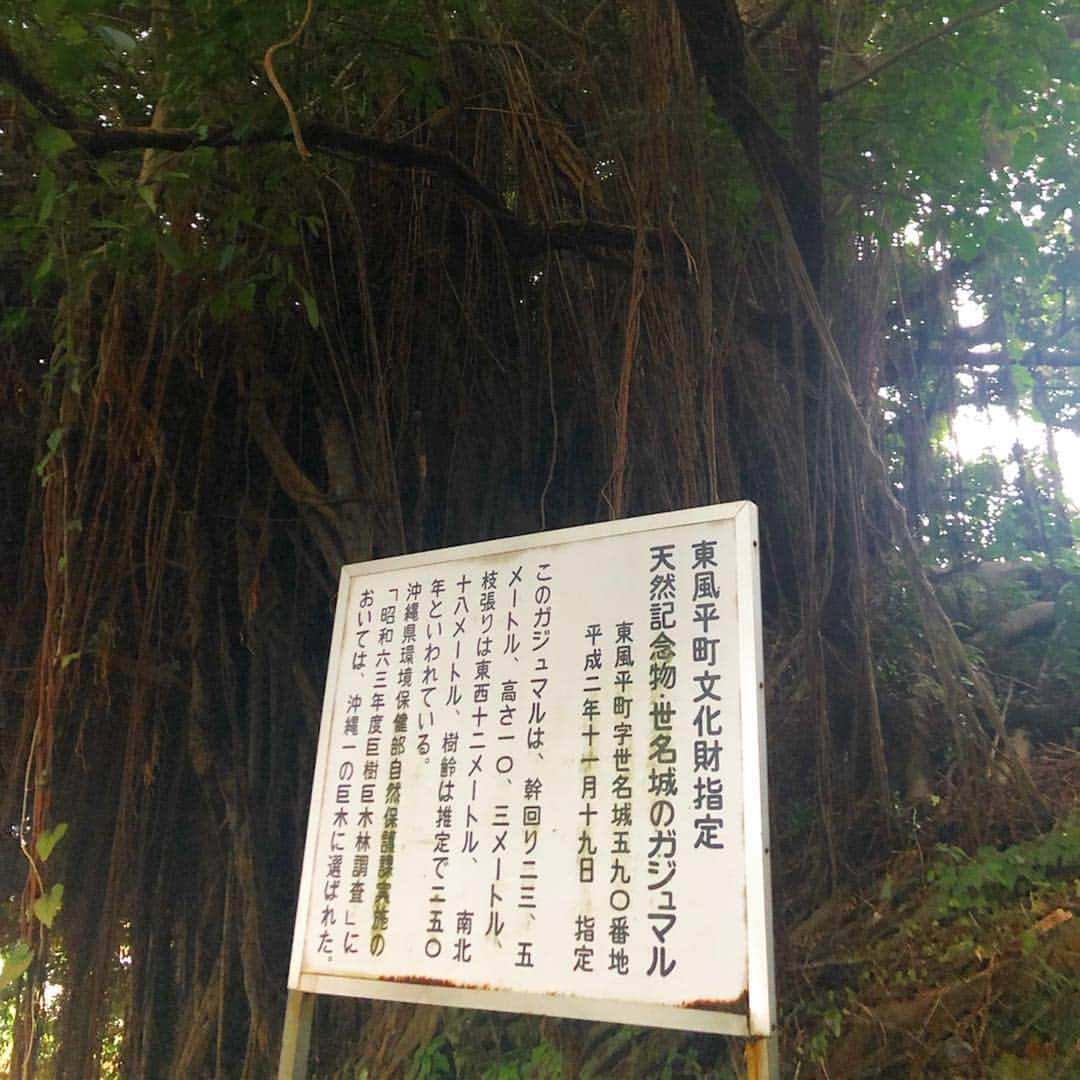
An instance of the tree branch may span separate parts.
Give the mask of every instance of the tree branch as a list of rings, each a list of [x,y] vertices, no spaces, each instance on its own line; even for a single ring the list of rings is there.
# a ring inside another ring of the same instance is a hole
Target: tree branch
[[[629,226],[587,219],[543,224],[525,221],[510,212],[500,197],[451,154],[403,142],[387,142],[323,122],[313,122],[302,126],[302,143],[321,149],[351,154],[399,169],[424,171],[444,179],[466,197],[487,211],[511,255],[530,256],[553,250],[587,252],[598,249],[630,253],[634,247],[637,230]],[[95,156],[127,151],[152,149],[181,152],[203,147],[220,149],[278,144],[295,138],[279,130],[256,131],[240,136],[225,127],[201,134],[189,129],[163,129],[146,126],[82,127],[72,110],[27,68],[0,32],[0,82],[8,82],[52,123],[66,130],[85,153]],[[654,255],[664,252],[663,237],[657,229],[646,230],[645,246]]]
[[[785,22],[796,0],[780,0],[775,9],[759,24],[753,29],[750,35],[750,45],[754,46],[767,36],[771,34]]]
[[[510,251],[516,255],[534,255],[549,250],[585,250],[599,247],[627,253],[634,248],[635,229],[629,226],[590,220],[556,222],[550,226],[524,221],[507,210],[500,197],[452,155],[413,144],[380,140],[318,121],[302,126],[304,141],[309,147],[352,154],[399,169],[424,171],[444,179],[488,213]],[[204,146],[218,149],[276,144],[290,141],[293,136],[276,130],[250,133],[241,137],[225,129],[200,134],[186,129],[153,129],[149,127],[68,129],[73,139],[94,157],[110,153],[148,148],[181,152]],[[654,253],[662,252],[662,237],[656,229],[646,233],[646,246]]]
[[[875,65],[858,77],[837,88],[830,88],[823,91],[820,96],[821,102],[830,102],[865,82],[874,78],[883,71],[920,49],[957,29],[960,25],[992,13],[1008,5],[1014,0],[994,0],[992,2],[958,16],[930,34],[902,48],[898,51]]]
[[[495,213],[508,213],[497,195],[455,158],[446,153],[402,142],[387,142],[327,124],[317,122],[303,125],[304,142],[323,149],[347,152],[396,167],[418,169],[435,173],[449,180],[474,201]],[[209,130],[204,136],[189,129],[156,129],[139,126],[84,129],[69,127],[69,133],[90,155],[97,156],[131,150],[154,149],[182,152],[200,147],[223,148],[268,145],[290,141],[294,136],[275,129],[251,132],[241,136],[228,129]]]
[[[50,123],[63,128],[70,128],[76,124],[76,118],[66,103],[31,72],[12,48],[6,35],[0,30],[0,82],[6,82],[20,92]]]
[[[462,194],[488,212],[510,253],[520,256],[537,255],[549,250],[585,251],[604,248],[620,252],[632,252],[635,240],[633,227],[590,220],[558,222],[550,226],[524,221],[509,211],[499,196],[451,154],[403,142],[387,142],[325,123],[313,122],[302,127],[305,143],[323,150],[347,153],[396,168],[420,170],[445,179]],[[17,89],[49,122],[66,130],[83,150],[93,156],[148,149],[182,152],[206,146],[219,149],[277,144],[290,141],[294,136],[277,130],[256,131],[240,136],[228,129],[216,129],[203,134],[187,129],[158,129],[147,126],[82,128],[72,110],[25,66],[0,33],[0,79]],[[648,230],[645,246],[655,255],[663,252],[662,237],[657,230]]]
[[[1005,352],[975,354],[966,351],[955,359],[957,366],[963,368],[982,368],[994,366],[1010,366],[1014,364],[1030,369],[1042,367],[1046,368],[1067,370],[1080,368],[1080,353],[1068,350],[1048,352],[1037,346],[1026,351],[1018,361],[1011,360]]]
[[[762,182],[775,184],[780,192],[792,222],[800,249],[810,254],[819,250],[821,242],[820,208],[813,200],[818,178],[808,175],[790,143],[781,136],[758,107],[751,92],[747,67],[747,46],[736,0],[675,0],[695,67],[705,80],[718,113],[730,123]]]
[[[1033,345],[1026,349],[1018,360],[1012,360],[1005,351],[974,353],[970,350],[981,345],[1000,345],[1000,338],[985,325],[955,329],[948,335],[947,344],[957,367],[978,368],[990,366],[1008,366],[1015,363],[1031,369],[1040,367],[1064,369],[1080,367],[1080,353],[1073,349],[1061,348],[1048,348],[1044,345]]]

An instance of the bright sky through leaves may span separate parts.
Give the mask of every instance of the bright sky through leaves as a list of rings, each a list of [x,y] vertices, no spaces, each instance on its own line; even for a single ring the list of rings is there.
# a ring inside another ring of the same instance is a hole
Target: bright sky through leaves
[[[962,405],[956,412],[951,425],[950,449],[963,461],[973,461],[988,453],[1003,462],[1009,459],[1013,446],[1018,442],[1027,450],[1046,452],[1045,427],[1025,415],[1011,416],[1007,408],[998,404],[981,409],[973,405]],[[1054,435],[1065,495],[1075,507],[1080,508],[1080,435],[1059,429]],[[960,325],[964,327],[979,326],[985,319],[985,310],[964,291],[959,290],[957,311]]]

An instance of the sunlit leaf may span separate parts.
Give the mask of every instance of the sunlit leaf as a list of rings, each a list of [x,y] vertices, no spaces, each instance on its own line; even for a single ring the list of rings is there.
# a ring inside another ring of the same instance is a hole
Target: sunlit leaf
[[[45,927],[51,928],[57,915],[61,911],[64,888],[63,883],[57,882],[42,896],[35,900],[32,907],[34,914]]]
[[[59,822],[52,829],[44,831],[37,837],[36,848],[39,859],[43,862],[47,861],[56,846],[68,831],[69,826],[67,822]],[[81,654],[75,653],[63,658],[69,662]],[[62,660],[62,667],[66,665]]]
[[[0,992],[20,977],[29,967],[33,959],[33,952],[29,944],[23,940],[19,940],[4,957],[2,969],[0,969]]]

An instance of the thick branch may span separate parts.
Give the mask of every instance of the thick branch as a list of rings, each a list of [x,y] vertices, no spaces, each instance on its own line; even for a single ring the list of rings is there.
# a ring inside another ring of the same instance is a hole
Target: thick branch
[[[590,220],[558,222],[550,226],[524,221],[507,210],[498,196],[451,154],[403,142],[387,142],[325,123],[310,123],[302,126],[304,141],[309,147],[354,155],[396,168],[422,170],[445,180],[472,201],[487,210],[509,250],[519,256],[536,255],[548,250],[584,251],[601,248],[624,252],[633,250],[635,231],[632,227]],[[203,146],[216,148],[245,147],[289,142],[293,135],[276,130],[250,133],[241,137],[228,130],[210,131],[204,135],[185,129],[153,129],[149,127],[125,127],[121,128],[69,129],[71,136],[89,153],[96,156],[129,150],[156,149],[181,152]],[[662,236],[652,229],[646,235],[646,246],[654,253],[662,252]]]
[[[495,213],[506,212],[498,196],[450,154],[400,142],[387,142],[323,123],[311,123],[303,126],[304,141],[312,146],[354,154],[400,168],[414,168],[433,172],[451,181],[474,201]],[[188,129],[170,129],[158,130],[148,127],[115,127],[117,128],[70,129],[71,136],[92,155],[98,156],[114,152],[141,149],[156,149],[180,152],[204,146],[216,148],[265,145],[290,141],[293,136],[275,129],[251,132],[240,137],[229,129],[212,130],[203,135]]]
[[[752,30],[750,37],[750,45],[755,45],[778,29],[783,25],[795,4],[796,0],[780,0],[776,7],[765,19]]]
[[[749,84],[745,34],[735,0],[675,0],[695,66],[705,79],[718,113],[731,124],[763,183],[774,184],[780,191],[792,222],[800,249],[807,253],[817,251],[820,246],[820,210],[813,197],[817,179],[806,174],[789,143],[776,131],[756,105]]]
[[[1071,349],[1049,348],[1043,345],[1034,345],[1026,349],[1018,360],[1011,359],[1005,351],[996,351],[976,353],[972,351],[975,347],[1001,345],[1000,338],[987,323],[980,326],[957,328],[950,332],[946,345],[954,365],[959,368],[982,368],[1018,364],[1029,369],[1042,368],[1068,369],[1080,367],[1080,353]]]
[[[28,69],[11,47],[6,35],[0,30],[0,82],[8,83],[21,93],[48,120],[57,126],[65,128],[74,126],[76,122],[74,114],[66,104],[32,72]]]
[[[330,502],[301,468],[289,452],[269,417],[262,402],[251,401],[248,412],[248,425],[251,436],[262,452],[282,489],[300,508],[312,511],[309,527],[331,573],[335,573],[342,563],[341,540],[338,517]]]
[[[550,226],[524,221],[509,211],[499,196],[451,154],[403,142],[388,142],[325,123],[315,122],[303,125],[302,136],[306,145],[327,151],[347,153],[396,168],[421,170],[442,178],[489,213],[510,253],[520,256],[537,255],[549,250],[588,251],[601,248],[621,252],[632,252],[637,231],[632,227],[589,220],[558,222]],[[187,129],[160,129],[147,126],[81,127],[71,109],[24,65],[5,37],[0,33],[0,82],[6,82],[25,96],[50,122],[66,130],[87,153],[96,156],[117,152],[152,149],[181,152],[205,146],[215,148],[246,147],[287,142],[294,136],[275,129],[253,132],[240,136],[224,127],[203,134]],[[646,247],[655,255],[663,251],[662,235],[654,229],[645,234]]]
[[[994,366],[1008,366],[1015,363],[1028,369],[1047,368],[1068,370],[1080,368],[1080,352],[1067,350],[1049,352],[1037,347],[1025,351],[1022,357],[1017,361],[1012,360],[1003,352],[977,354],[966,351],[956,358],[956,366],[964,368],[982,368]]]

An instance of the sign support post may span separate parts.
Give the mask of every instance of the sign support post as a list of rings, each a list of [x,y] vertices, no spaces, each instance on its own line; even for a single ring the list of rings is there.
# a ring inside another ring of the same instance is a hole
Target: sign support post
[[[777,1033],[765,1037],[747,1040],[744,1050],[744,1057],[746,1065],[747,1080],[780,1080],[779,1057],[779,1039]]]
[[[299,990],[289,989],[287,998],[278,1071],[278,1080],[307,1080],[314,1001],[314,995]]]

